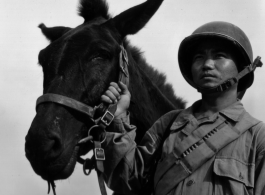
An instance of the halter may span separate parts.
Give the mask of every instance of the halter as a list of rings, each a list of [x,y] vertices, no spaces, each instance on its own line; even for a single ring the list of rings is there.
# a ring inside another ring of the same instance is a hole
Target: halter
[[[102,109],[102,105],[97,106],[93,107],[85,104],[77,100],[70,98],[66,96],[50,93],[48,93],[41,96],[37,99],[36,108],[40,104],[48,102],[52,102],[69,107],[86,115],[93,121],[97,120],[95,119],[96,113],[98,109]],[[121,47],[121,51],[119,55],[119,69],[120,67],[119,76],[119,80],[128,86],[129,85],[129,81],[128,66],[128,64],[129,66],[127,53],[123,46],[119,46]],[[104,119],[101,120],[107,120],[106,125],[107,125],[112,122],[110,121],[106,118]],[[107,117],[108,113],[106,116]]]
[[[61,95],[50,93],[48,93],[41,96],[37,99],[36,110],[39,105],[43,103],[51,102],[55,103],[71,108],[84,114],[95,124],[88,130],[88,136],[85,138],[79,141],[78,145],[85,143],[90,140],[91,140],[92,136],[91,137],[92,132],[96,131],[97,133],[105,131],[105,128],[110,125],[114,118],[114,114],[118,105],[116,104],[107,105],[102,103],[100,105],[93,107],[85,104],[77,100]],[[106,189],[104,184],[103,173],[104,172],[103,161],[105,160],[105,156],[104,149],[100,147],[103,141],[97,140],[93,140],[94,146],[94,156],[90,159],[85,159],[85,160],[80,157],[76,160],[83,165],[84,174],[89,175],[92,169],[95,168],[97,172],[99,183],[100,188],[102,195],[107,195]],[[129,84],[129,78],[128,67],[129,65],[127,53],[123,46],[120,45],[121,50],[119,54],[119,81],[122,82],[128,86]],[[56,195],[54,181],[48,181],[48,193],[49,193],[51,185],[54,195]],[[87,168],[90,172],[85,172]]]

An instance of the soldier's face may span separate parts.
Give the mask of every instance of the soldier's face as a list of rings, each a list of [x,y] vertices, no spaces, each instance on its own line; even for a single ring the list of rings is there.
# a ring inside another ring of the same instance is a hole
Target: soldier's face
[[[192,65],[191,69],[193,80],[196,85],[201,88],[208,88],[215,87],[221,84],[228,79],[235,77],[239,73],[235,61],[235,57],[228,44],[220,40],[216,41],[207,41],[199,44],[195,50],[192,61]]]

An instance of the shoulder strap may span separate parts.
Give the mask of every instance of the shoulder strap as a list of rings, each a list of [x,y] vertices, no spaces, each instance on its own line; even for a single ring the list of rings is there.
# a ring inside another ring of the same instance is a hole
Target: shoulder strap
[[[260,122],[259,121],[250,116],[246,111],[242,115],[241,119],[234,127],[230,127],[226,122],[216,124],[218,125],[213,125],[205,126],[203,130],[205,132],[203,136],[196,135],[192,134],[182,141],[179,145],[175,145],[174,149],[174,153],[169,154],[163,161],[158,164],[157,170],[155,174],[154,180],[155,188],[155,194],[164,195],[168,194],[176,185],[190,175],[197,169],[214,156],[217,152],[230,143],[235,140],[239,137],[246,131],[253,126]],[[198,132],[199,129],[194,132]],[[209,128],[209,131],[206,129]]]
[[[144,187],[141,192],[142,195],[149,195],[153,194],[154,188],[154,177],[157,165],[161,157],[163,146],[163,144],[169,135],[170,133],[170,128],[177,117],[182,110],[178,110],[172,118],[167,127],[164,134],[163,135],[162,139],[157,149],[154,154],[154,163],[152,167],[150,168],[149,175],[147,175],[146,180],[147,182],[145,186],[144,184]]]

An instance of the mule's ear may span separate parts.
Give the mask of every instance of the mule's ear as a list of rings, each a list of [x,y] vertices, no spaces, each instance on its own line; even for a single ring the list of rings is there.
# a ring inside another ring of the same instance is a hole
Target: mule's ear
[[[127,35],[136,33],[143,28],[150,19],[153,16],[160,6],[162,4],[163,0],[147,0],[147,1],[137,6],[131,8],[123,12],[112,19],[111,21],[114,25],[123,38]]]
[[[46,38],[50,40],[52,42],[56,40],[62,36],[64,34],[70,30],[72,29],[68,27],[55,27],[47,28],[43,23],[38,26],[40,28],[41,28],[42,33],[46,36]]]
[[[102,17],[106,19],[109,19],[110,17],[108,13],[108,10],[109,8],[107,3],[106,0],[80,0],[79,9],[79,15],[83,17],[85,20],[85,22],[88,22],[98,17]]]

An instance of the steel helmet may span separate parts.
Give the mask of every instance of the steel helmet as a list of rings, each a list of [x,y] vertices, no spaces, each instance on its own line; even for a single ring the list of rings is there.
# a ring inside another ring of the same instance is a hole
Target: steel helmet
[[[195,30],[191,35],[187,37],[182,41],[180,45],[178,54],[179,66],[182,74],[188,83],[196,89],[196,85],[193,81],[191,73],[192,55],[192,50],[197,44],[206,39],[222,39],[227,41],[231,43],[234,48],[237,53],[237,57],[240,64],[237,64],[238,69],[240,71],[253,62],[253,54],[251,45],[249,40],[243,31],[238,27],[232,24],[227,22],[216,21],[214,22],[206,23]],[[253,82],[254,78],[253,72],[246,75],[239,80],[238,87],[238,92],[245,90],[251,86]]]

